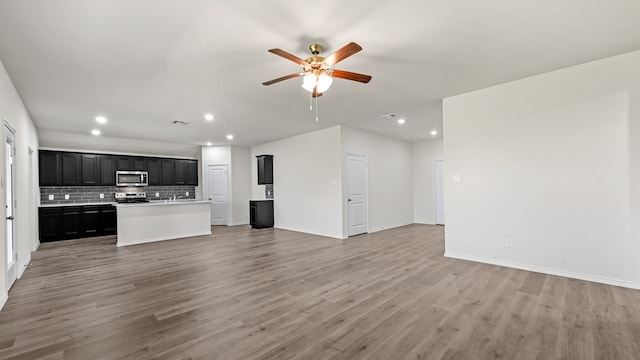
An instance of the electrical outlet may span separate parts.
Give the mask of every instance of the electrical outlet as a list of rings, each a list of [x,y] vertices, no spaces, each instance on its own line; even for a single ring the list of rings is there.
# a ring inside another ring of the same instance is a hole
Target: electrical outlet
[[[102,193],[100,193],[99,196],[100,199],[104,199],[104,194]]]
[[[184,193],[187,195],[185,196],[189,196],[189,192]]]
[[[64,200],[69,200],[70,197],[69,194],[65,194],[64,198],[66,199]]]
[[[52,194],[48,195],[48,200],[54,200],[54,196],[55,195]]]
[[[505,242],[505,246],[508,247],[513,247],[513,240],[511,238],[507,238]]]
[[[159,193],[157,191],[155,194],[155,197],[159,197]]]

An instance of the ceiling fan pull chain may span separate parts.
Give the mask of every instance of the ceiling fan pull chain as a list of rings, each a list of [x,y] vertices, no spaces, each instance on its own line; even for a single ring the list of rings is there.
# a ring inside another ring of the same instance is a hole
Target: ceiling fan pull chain
[[[313,102],[312,93],[309,93],[310,98],[309,96],[310,101],[309,106],[310,111],[314,110],[313,109],[312,100]]]
[[[315,121],[318,122],[318,97],[315,98],[316,102],[316,117]]]

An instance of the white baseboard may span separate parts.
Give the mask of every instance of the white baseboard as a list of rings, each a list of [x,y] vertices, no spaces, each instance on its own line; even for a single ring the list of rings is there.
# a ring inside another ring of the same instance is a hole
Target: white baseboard
[[[18,268],[17,279],[20,279],[24,273],[31,261],[31,253],[29,253],[27,257],[25,262]]]
[[[450,252],[445,252],[444,256],[446,257],[483,263],[500,266],[535,272],[588,281],[610,285],[640,290],[640,284],[635,284],[632,282],[618,279],[603,277],[595,275],[586,274],[556,269],[511,262],[501,260],[472,256]]]
[[[412,224],[413,223],[398,223],[400,224],[395,224],[384,226],[382,226],[374,228],[370,228],[368,231],[368,233],[373,233],[385,230],[387,230],[404,226]]]
[[[8,299],[8,293],[5,292],[0,299],[0,309],[1,311],[3,307],[6,303]]]

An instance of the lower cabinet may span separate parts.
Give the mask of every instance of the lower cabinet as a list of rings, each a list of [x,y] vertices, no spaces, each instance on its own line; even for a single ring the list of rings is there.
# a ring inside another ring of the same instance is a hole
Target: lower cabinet
[[[46,242],[70,239],[74,239],[116,234],[117,224],[116,208],[112,205],[88,205],[86,206],[71,206],[49,207],[39,208],[39,220],[40,242]]]
[[[269,228],[274,226],[274,213],[273,200],[254,200],[250,202],[250,223],[253,228]]]

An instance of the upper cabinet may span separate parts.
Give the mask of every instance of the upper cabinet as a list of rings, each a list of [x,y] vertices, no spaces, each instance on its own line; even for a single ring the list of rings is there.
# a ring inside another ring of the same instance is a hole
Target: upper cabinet
[[[39,151],[39,186],[56,186],[61,185],[62,181],[61,173],[62,169],[61,162],[61,152],[45,151]]]
[[[62,153],[62,185],[67,186],[78,186],[82,185],[81,160],[81,154],[73,153]]]
[[[257,158],[257,169],[258,185],[273,184],[273,155],[258,155]]]
[[[197,160],[187,160],[187,185],[193,185],[197,186],[198,184],[198,164]]]
[[[175,160],[174,163],[174,183],[177,185],[186,185],[187,179],[187,160]]]
[[[83,186],[92,185],[100,185],[100,156],[95,154],[81,154],[81,182]]]
[[[116,157],[111,155],[100,155],[99,175],[100,179],[100,185],[105,186],[115,186]]]
[[[140,157],[105,154],[94,154],[39,150],[39,174],[40,186],[115,186],[115,171],[149,171],[149,186],[172,185],[198,185],[198,160]]]
[[[161,173],[161,185],[175,185],[174,178],[174,161],[176,160],[170,159],[161,159],[160,163]]]
[[[162,159],[156,158],[147,159],[148,183],[151,186],[157,186],[161,185],[161,175],[160,160]]]

